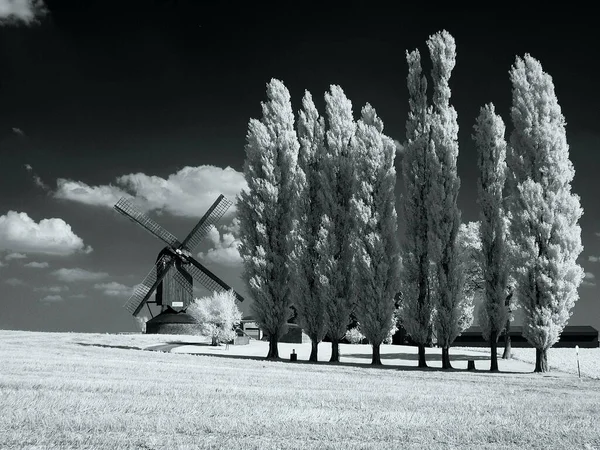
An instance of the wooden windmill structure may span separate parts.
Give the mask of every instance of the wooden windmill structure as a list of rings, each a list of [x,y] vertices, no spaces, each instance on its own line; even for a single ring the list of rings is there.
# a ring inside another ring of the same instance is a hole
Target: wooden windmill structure
[[[136,209],[126,198],[121,198],[114,207],[118,212],[139,225],[156,237],[168,245],[159,252],[154,266],[124,306],[135,317],[146,304],[153,318],[146,323],[146,333],[173,333],[174,325],[179,324],[185,325],[195,323],[194,319],[184,312],[193,300],[193,279],[210,291],[228,291],[232,289],[191,255],[213,224],[217,223],[232,203],[221,194],[214,203],[182,242],[145,214]],[[154,318],[149,306],[151,302],[161,307],[161,313]],[[244,298],[234,291],[235,298],[241,302]],[[150,300],[153,293],[156,293],[154,301]]]

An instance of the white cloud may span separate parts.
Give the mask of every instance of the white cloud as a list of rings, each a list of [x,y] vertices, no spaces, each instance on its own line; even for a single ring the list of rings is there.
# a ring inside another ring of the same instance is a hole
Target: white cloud
[[[56,198],[69,200],[93,206],[104,206],[112,208],[122,196],[131,197],[127,193],[120,188],[112,185],[98,186],[90,186],[82,182],[63,179],[57,179],[57,189],[54,195]]]
[[[69,290],[69,286],[51,286],[47,287],[39,287],[34,289],[34,291],[42,292],[46,292],[57,293],[64,292]]]
[[[600,256],[588,256],[588,260],[591,262],[600,262]]]
[[[591,272],[585,272],[584,279],[582,283],[582,285],[591,287],[596,286],[595,279],[595,275]]]
[[[9,250],[27,253],[39,253],[65,256],[78,252],[84,252],[88,253],[92,250],[90,246],[85,247],[83,240],[73,233],[70,225],[60,218],[42,219],[38,224],[24,212],[20,213],[10,211],[5,215],[0,216],[0,250]]]
[[[46,14],[47,10],[42,0],[0,0],[0,21],[17,22],[23,22],[27,24],[30,24],[34,22],[40,17]],[[17,128],[13,128],[14,132],[23,134],[21,130]]]
[[[214,263],[232,267],[239,267],[242,263],[242,259],[237,248],[240,244],[240,240],[235,237],[232,233],[228,232],[221,234],[219,232],[213,225],[209,229],[207,236],[208,240],[212,243],[213,247],[206,252],[199,252],[198,257],[202,260],[209,263]]]
[[[595,235],[598,237],[600,237],[600,232],[595,232]]]
[[[70,295],[70,298],[74,298],[79,299],[87,298],[87,295],[83,294],[79,293],[81,294],[78,294]]]
[[[126,297],[130,296],[133,292],[133,288],[113,281],[114,282],[95,284],[94,287],[95,289],[103,291],[104,295],[115,297]]]
[[[221,193],[234,202],[236,196],[246,185],[243,174],[230,167],[224,169],[214,166],[204,165],[196,167],[186,167],[173,174],[169,175],[166,179],[158,176],[150,176],[143,173],[130,174],[122,176],[116,179],[116,185],[89,186],[83,182],[63,179],[58,179],[55,197],[74,201],[90,205],[107,207],[112,208],[121,197],[135,197],[135,205],[146,211],[154,210],[164,211],[176,216],[189,217],[201,217]],[[236,209],[233,205],[227,212],[231,213]]]
[[[0,268],[3,267],[4,267],[8,264],[3,263],[5,262],[0,261]]]
[[[32,268],[47,268],[49,267],[49,263],[45,262],[39,262],[32,261],[32,262],[27,263],[23,266],[25,267]]]
[[[23,281],[23,280],[16,278],[9,278],[5,280],[5,283],[10,285],[13,286],[21,286],[25,284]]]
[[[29,164],[24,165],[27,171],[31,174],[34,181],[35,185],[39,187],[45,191],[50,191],[50,187],[45,183],[43,181],[40,176],[33,171],[33,167]]]
[[[59,302],[63,301],[63,299],[60,295],[56,294],[51,294],[53,295],[48,295],[40,299],[40,301],[45,302]]]
[[[21,259],[27,258],[28,257],[24,254],[20,253],[11,253],[5,256],[5,258],[6,260]]]
[[[64,282],[68,282],[69,283],[73,282],[86,281],[98,281],[108,277],[108,273],[102,272],[94,272],[88,271],[84,269],[78,268],[62,268],[52,272],[55,277]]]

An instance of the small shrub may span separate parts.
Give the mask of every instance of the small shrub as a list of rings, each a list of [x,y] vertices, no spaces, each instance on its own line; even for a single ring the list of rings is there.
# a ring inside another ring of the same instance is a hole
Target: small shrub
[[[345,338],[352,344],[361,344],[365,340],[365,336],[361,333],[359,327],[354,327],[346,332]]]

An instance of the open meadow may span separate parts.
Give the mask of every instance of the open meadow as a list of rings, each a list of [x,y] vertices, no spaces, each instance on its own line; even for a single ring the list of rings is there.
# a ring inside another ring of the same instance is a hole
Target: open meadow
[[[383,346],[381,355],[386,368],[369,368],[369,346],[341,345],[342,364],[272,361],[257,358],[267,349],[260,341],[247,346],[209,348],[199,337],[152,335],[117,335],[0,331],[0,449],[193,449],[197,448],[280,449],[418,449],[468,448],[473,449],[587,449],[600,448],[600,380],[558,372],[534,375],[530,364],[519,361],[500,361],[501,374],[485,373],[489,363],[485,354],[468,349],[452,348],[454,371],[417,370],[414,348],[401,346]],[[280,355],[287,360],[293,347],[302,359],[308,358],[308,344],[280,344]],[[437,349],[427,349],[431,366],[439,364]],[[466,359],[475,359],[478,372],[465,372]],[[322,345],[322,358],[326,358],[326,344]],[[140,351],[149,348],[163,351]]]

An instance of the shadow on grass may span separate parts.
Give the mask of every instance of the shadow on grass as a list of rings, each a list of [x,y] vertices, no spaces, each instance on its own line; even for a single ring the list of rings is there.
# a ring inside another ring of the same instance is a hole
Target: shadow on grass
[[[117,345],[97,344],[86,343],[76,342],[77,345],[86,346],[96,347],[107,348],[126,349],[127,350],[143,350],[143,348],[134,346]]]
[[[250,360],[262,362],[279,362],[296,365],[308,365],[318,367],[349,367],[365,369],[394,370],[404,372],[427,372],[460,373],[468,372],[482,374],[510,375],[525,374],[530,374],[533,372],[519,371],[505,371],[491,372],[485,369],[479,369],[472,371],[465,369],[458,369],[454,368],[448,369],[443,369],[440,367],[431,367],[421,368],[413,366],[397,365],[375,365],[352,362],[337,362],[321,361],[317,362],[304,360],[291,361],[285,358],[269,359],[265,357],[245,355],[194,353],[185,353],[195,356],[203,356],[221,358],[245,360]],[[351,354],[344,354],[340,357],[357,357]],[[359,355],[363,357],[370,359],[371,355]],[[432,359],[428,357],[428,361],[434,360]],[[475,357],[481,359],[487,359],[485,358]]]
[[[418,361],[418,354],[410,353],[394,353],[392,354],[381,354],[381,360],[393,359],[397,359],[413,361]],[[450,349],[450,357],[451,361],[483,360],[489,360],[490,358],[484,355],[473,355],[453,354]],[[371,355],[365,354],[346,354],[343,356],[347,357],[367,359],[371,359]],[[427,361],[441,361],[441,354],[426,354]]]

